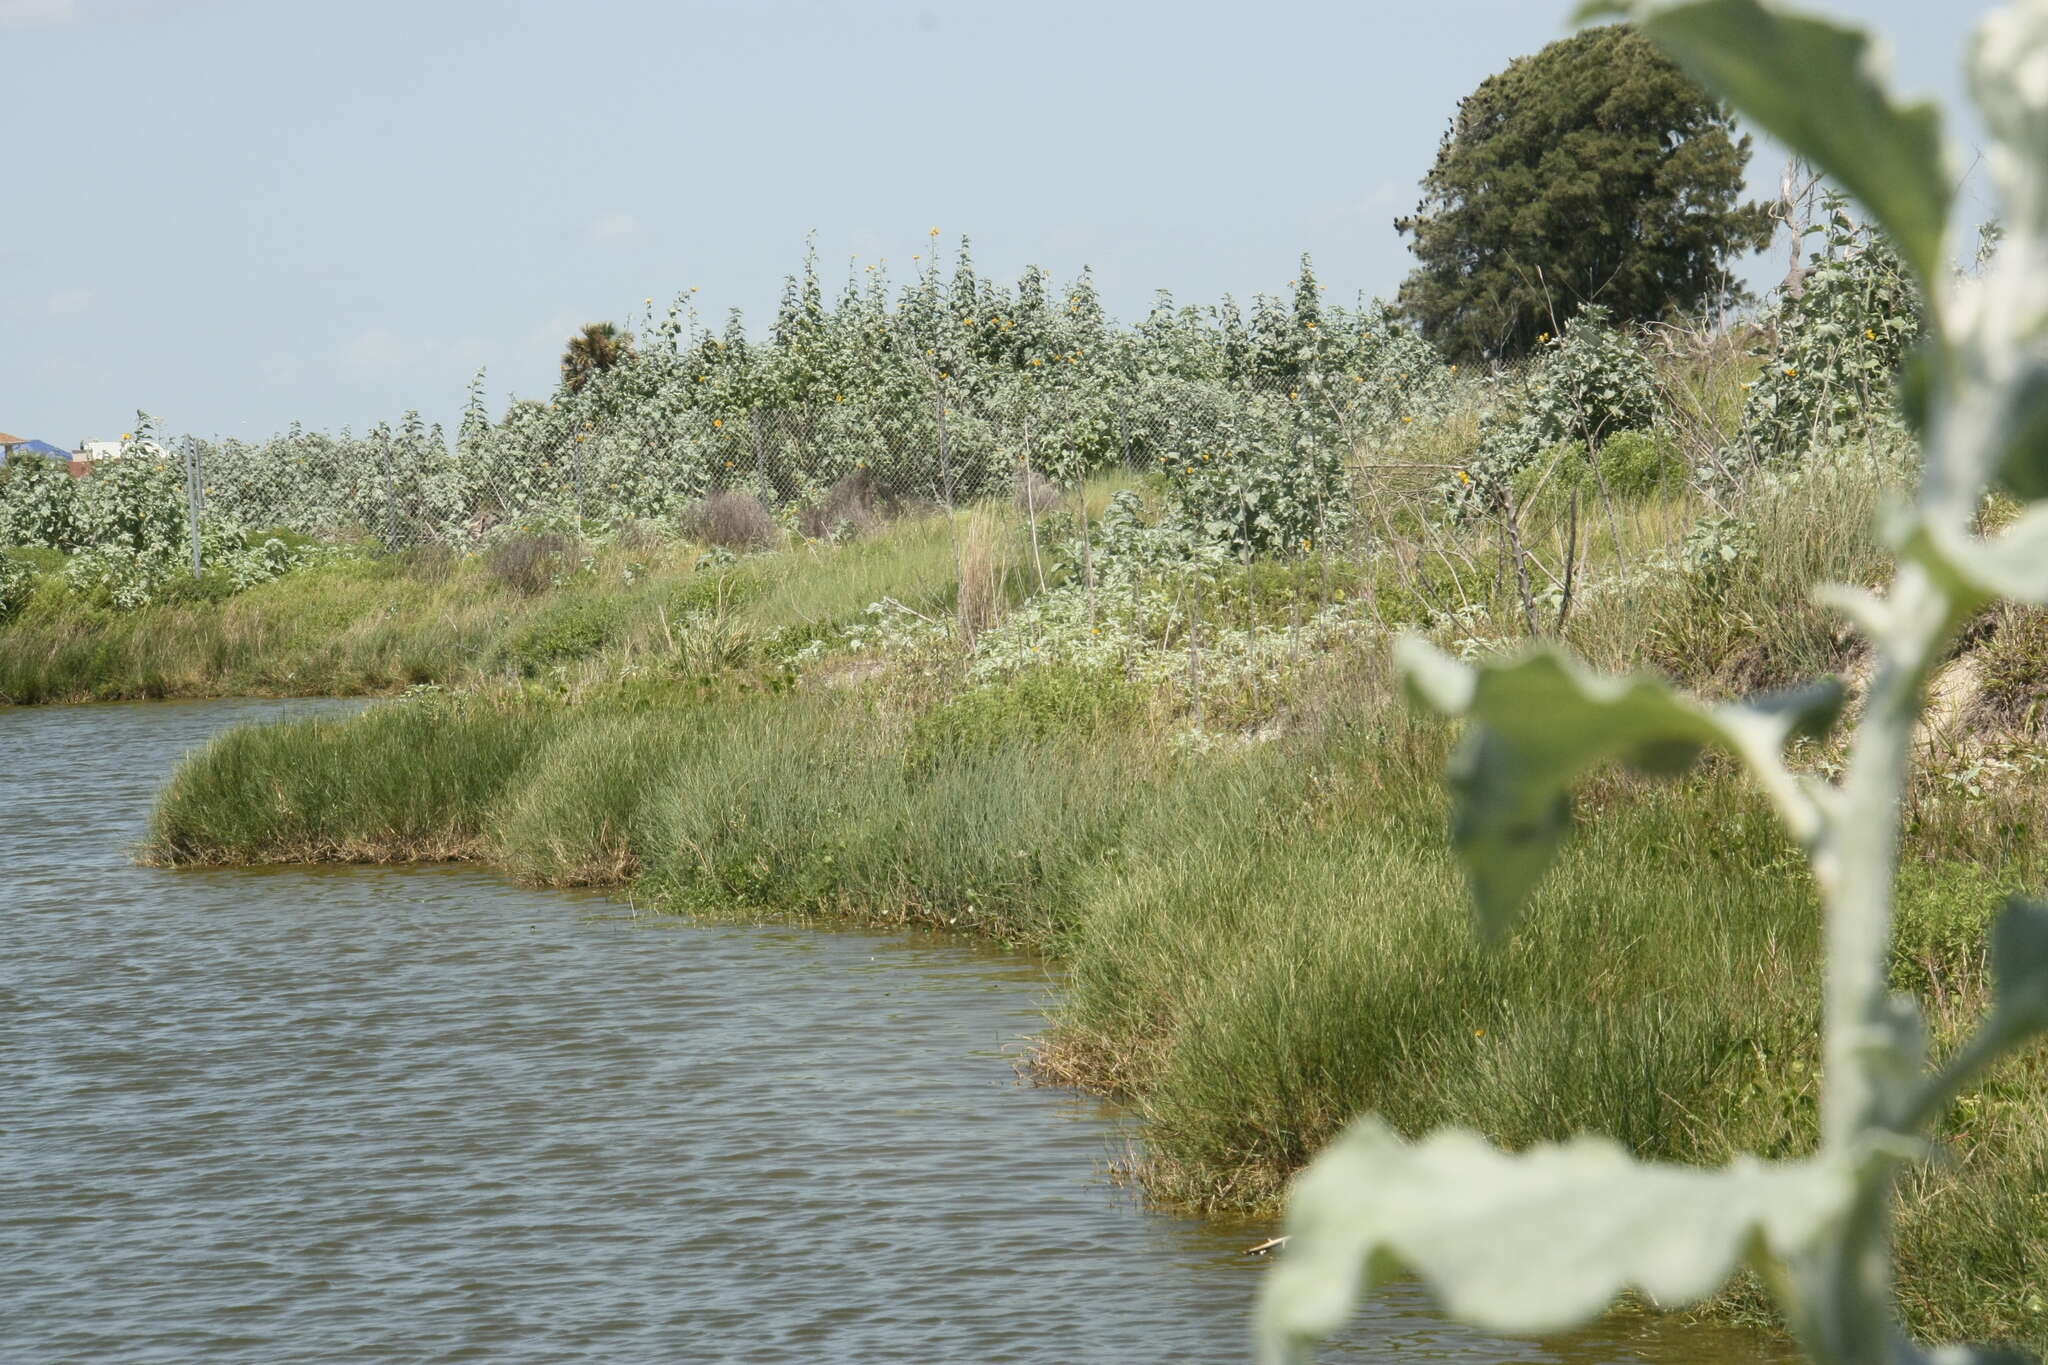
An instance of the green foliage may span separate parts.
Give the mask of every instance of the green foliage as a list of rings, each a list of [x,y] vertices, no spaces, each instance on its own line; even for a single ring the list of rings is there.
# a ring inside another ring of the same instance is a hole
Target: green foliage
[[[1530,387],[1526,413],[1544,433],[1593,445],[1614,433],[1645,430],[1655,423],[1657,403],[1651,364],[1631,337],[1612,326],[1609,310],[1599,305],[1589,305],[1579,311],[1546,353]]]
[[[1727,258],[1768,240],[1769,222],[1761,207],[1736,205],[1750,149],[1722,108],[1648,41],[1621,26],[1561,39],[1486,80],[1464,100],[1425,180],[1421,205],[1395,227],[1413,236],[1419,266],[1400,290],[1400,309],[1420,321],[1425,335],[1456,360],[1526,355],[1584,303],[1602,304],[1627,324],[1730,301]]]
[[[1947,861],[1933,864],[1915,861],[1902,865],[1897,889],[1898,903],[1890,966],[1892,987],[1906,991],[1929,990],[1936,994],[1985,978],[1988,935],[2002,900],[2011,890],[1995,872],[1977,863]]]
[[[184,472],[178,459],[157,444],[146,414],[139,414],[136,437],[125,443],[120,458],[95,462],[92,473],[79,483],[76,499],[75,536],[72,546],[120,550],[142,555],[163,551],[189,554],[189,536]]]
[[[77,520],[77,485],[63,465],[35,454],[19,453],[0,465],[0,545],[69,548],[79,543]]]
[[[1866,439],[1896,445],[1907,435],[1893,395],[1902,360],[1921,336],[1923,307],[1920,294],[1893,248],[1879,232],[1853,224],[1840,200],[1829,204],[1825,248],[1816,255],[1799,296],[1782,300],[1770,321],[1771,345],[1759,351],[1764,366],[1747,391],[1737,445],[1753,459],[1781,457]]]
[[[1690,472],[1685,460],[1669,441],[1654,431],[1620,431],[1601,443],[1598,449],[1598,479],[1582,447],[1563,442],[1543,449],[1512,478],[1517,504],[1529,504],[1542,489],[1543,500],[1555,508],[1573,491],[1592,497],[1603,482],[1611,496],[1628,502],[1683,488]]]
[[[1607,489],[1617,497],[1639,499],[1661,491],[1670,491],[1682,486],[1688,474],[1687,464],[1674,446],[1654,432],[1625,430],[1614,433],[1601,443],[1598,452],[1598,465]]]
[[[186,479],[181,463],[158,442],[153,421],[146,413],[138,412],[136,431],[125,438],[119,458],[98,460],[73,497],[71,557],[64,574],[73,590],[96,604],[131,610],[163,597],[168,585],[191,574],[191,529]]]
[[[62,579],[77,595],[96,606],[131,609],[166,600],[211,600],[348,552],[282,527],[282,535],[255,535],[208,506],[199,531],[205,573],[196,579],[192,571],[192,524],[184,458],[164,450],[148,413],[137,413],[137,430],[125,437],[120,455],[95,461],[85,478],[74,480],[62,466],[31,456],[0,467],[0,545],[69,553],[60,566]]]
[[[770,338],[750,341],[738,317],[713,333],[682,297],[641,332],[643,344],[541,401],[517,400],[494,420],[478,374],[452,445],[415,415],[365,434],[291,432],[264,442],[202,442],[208,514],[235,526],[285,527],[333,539],[372,534],[395,546],[425,540],[473,550],[516,530],[633,526],[686,533],[708,502],[757,499],[779,513],[816,509],[829,536],[840,519],[824,510],[866,488],[891,509],[918,502],[957,506],[1006,496],[1032,477],[1067,487],[1096,472],[1172,464],[1224,440],[1291,449],[1293,426],[1272,412],[1276,392],[1315,410],[1316,440],[1371,440],[1452,409],[1459,386],[1439,355],[1377,303],[1348,307],[1324,299],[1306,258],[1287,298],[1260,296],[1249,327],[1230,300],[1215,308],[1176,306],[1168,295],[1134,328],[1110,326],[1086,271],[1060,291],[1034,266],[1012,287],[975,273],[963,241],[950,281],[932,264],[898,290],[878,265],[831,300],[811,258],[790,282]]]
[[[1606,309],[1594,305],[1581,311],[1557,338],[1541,333],[1542,353],[1527,379],[1483,424],[1479,448],[1467,467],[1439,486],[1458,510],[1498,509],[1511,482],[1525,494],[1559,483],[1568,490],[1578,484],[1580,473],[1592,474],[1591,455],[1611,439],[1652,429],[1659,414],[1652,365],[1631,337],[1613,327]],[[1641,445],[1625,444],[1614,463],[1644,462]],[[1602,457],[1599,478],[1607,477],[1608,461]]]
[[[1345,444],[1329,438],[1330,415],[1304,402],[1300,390],[1254,401],[1246,418],[1232,423],[1213,441],[1160,456],[1177,522],[1195,544],[1215,545],[1236,558],[1303,554],[1320,542],[1340,536],[1349,529],[1352,502],[1346,495]]]

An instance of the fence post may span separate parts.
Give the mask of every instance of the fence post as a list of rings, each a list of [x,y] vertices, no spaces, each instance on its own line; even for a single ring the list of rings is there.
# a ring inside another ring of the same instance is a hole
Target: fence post
[[[585,433],[577,433],[571,444],[572,462],[572,471],[579,535],[583,532],[586,514],[584,460]]]
[[[197,442],[188,438],[184,443],[184,459],[188,506],[188,521],[190,540],[192,575],[195,579],[202,576],[201,522],[203,509],[204,483],[202,456]]]
[[[396,501],[390,438],[387,434],[379,441],[386,506],[387,520],[385,540],[387,552],[395,552],[398,547],[398,514]]]
[[[1040,552],[1038,515],[1036,503],[1037,481],[1032,458],[1033,448],[1033,429],[1027,417],[1024,433],[1022,490],[1024,494],[1030,530],[1032,553],[1040,593],[1046,591],[1047,585]]]
[[[1131,460],[1128,433],[1128,391],[1120,389],[1118,395],[1119,452],[1121,465],[1127,472],[1131,467]]]
[[[772,499],[775,493],[768,485],[765,463],[765,425],[763,411],[757,406],[751,409],[751,423],[757,482],[765,495]]]
[[[944,390],[942,385],[935,385],[934,398],[940,477],[942,499],[949,513],[953,510],[953,477],[951,465]]]
[[[1084,564],[1084,580],[1087,598],[1087,620],[1092,634],[1096,626],[1096,586],[1092,554],[1092,540],[1088,504],[1088,486],[1085,473],[1077,482],[1077,497]]]

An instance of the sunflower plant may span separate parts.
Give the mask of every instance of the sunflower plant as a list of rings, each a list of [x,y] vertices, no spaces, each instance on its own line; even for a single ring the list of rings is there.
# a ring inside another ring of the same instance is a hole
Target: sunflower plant
[[[1922,324],[1921,292],[1883,234],[1853,219],[1847,201],[1836,193],[1825,201],[1825,222],[1812,230],[1824,238],[1797,295],[1782,300],[1771,317],[1770,344],[1758,350],[1763,366],[1746,387],[1738,445],[1753,460],[1766,460],[1861,439],[1892,446],[1908,434],[1892,393],[1892,378],[1919,338]]]

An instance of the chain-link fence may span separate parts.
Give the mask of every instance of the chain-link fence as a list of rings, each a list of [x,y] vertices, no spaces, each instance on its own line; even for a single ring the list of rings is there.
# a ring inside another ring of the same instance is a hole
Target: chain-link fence
[[[1381,444],[1413,417],[1414,394],[1342,378],[1272,388],[1172,378],[1065,390],[981,394],[940,384],[887,401],[833,401],[714,410],[639,405],[610,416],[561,418],[547,404],[522,404],[499,423],[470,425],[451,440],[414,418],[361,435],[293,431],[261,443],[139,433],[119,459],[99,462],[78,480],[74,506],[110,501],[118,484],[124,509],[100,519],[132,521],[135,544],[173,536],[181,553],[203,548],[196,526],[251,532],[284,530],[331,541],[373,540],[389,550],[430,543],[473,549],[515,528],[572,526],[593,534],[635,523],[682,523],[707,497],[746,494],[813,534],[830,533],[834,511],[853,503],[882,512],[971,505],[1031,487],[1068,487],[1096,473],[1159,471],[1196,478],[1252,451],[1280,470],[1323,471],[1311,496],[1352,502],[1355,490],[1336,484],[1372,467]],[[13,543],[87,543],[88,528],[44,505],[62,501],[50,475],[0,480],[0,520],[17,527]],[[1212,502],[1237,496],[1226,487],[1208,490]]]

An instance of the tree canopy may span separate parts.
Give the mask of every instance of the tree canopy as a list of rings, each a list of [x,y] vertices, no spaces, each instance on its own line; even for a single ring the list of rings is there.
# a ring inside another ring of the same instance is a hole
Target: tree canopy
[[[633,339],[631,333],[623,331],[611,322],[590,323],[569,339],[561,363],[563,382],[570,393],[579,392],[596,373],[613,368],[633,354]]]
[[[1510,358],[1524,354],[1588,303],[1602,304],[1624,323],[1736,301],[1743,293],[1725,269],[1730,255],[1767,245],[1773,224],[1763,205],[1737,203],[1751,147],[1726,110],[1638,33],[1619,25],[1585,30],[1512,63],[1465,98],[1445,135],[1414,214],[1395,221],[1420,262],[1400,290],[1399,306],[1453,359]]]

